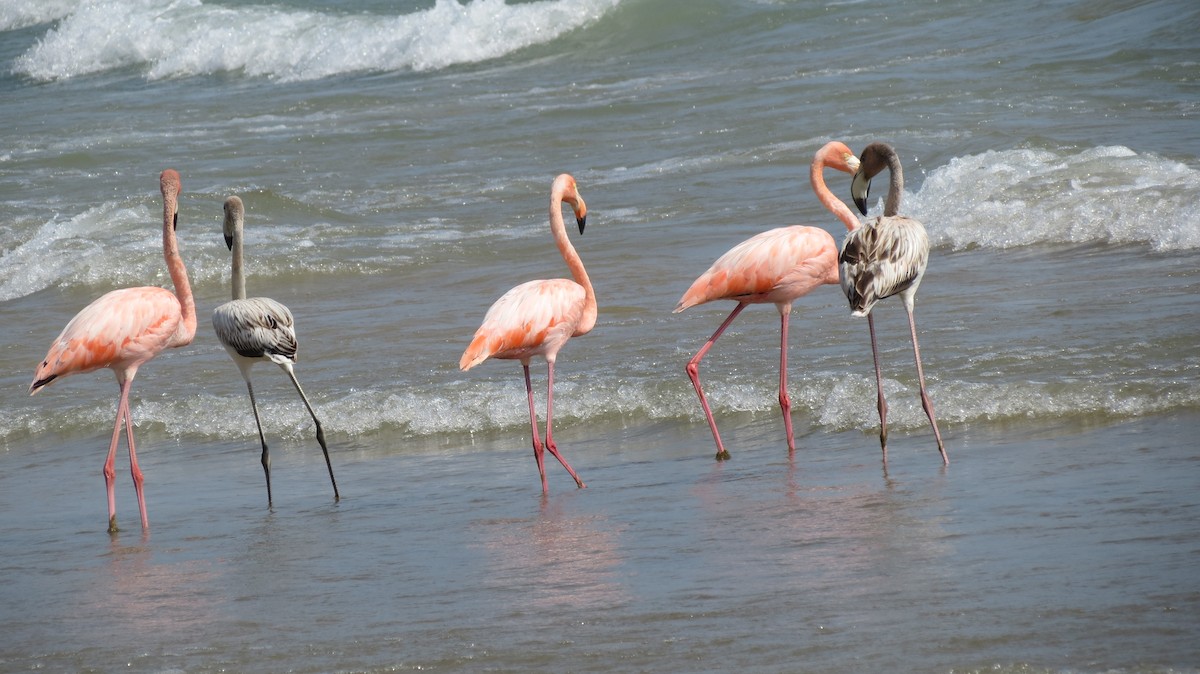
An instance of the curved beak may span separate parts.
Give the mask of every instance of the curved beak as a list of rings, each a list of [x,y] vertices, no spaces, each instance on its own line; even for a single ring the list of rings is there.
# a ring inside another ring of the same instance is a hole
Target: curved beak
[[[229,250],[232,250],[233,246],[233,236],[230,234],[224,234],[224,240]]]
[[[868,205],[867,201],[869,194],[871,179],[861,167],[855,173],[852,179],[851,188],[851,197],[861,214],[866,215],[868,211]]]
[[[576,193],[575,198],[571,205],[575,215],[579,233],[583,234],[585,228],[587,211],[586,203],[581,196]]]

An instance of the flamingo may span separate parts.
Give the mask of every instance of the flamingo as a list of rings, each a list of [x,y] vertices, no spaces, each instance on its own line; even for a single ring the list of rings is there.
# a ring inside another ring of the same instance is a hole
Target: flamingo
[[[274,362],[288,375],[315,424],[317,440],[324,454],[336,501],[340,498],[321,424],[293,370],[298,348],[293,316],[286,306],[270,298],[246,298],[243,259],[244,204],[238,196],[229,196],[224,203],[223,233],[226,244],[232,252],[232,300],[217,307],[212,316],[213,326],[218,338],[239,369],[246,383],[262,447],[261,460],[266,479],[269,507],[272,502],[269,451],[262,428],[251,381],[250,371],[253,364],[264,361]]]
[[[717,259],[686,291],[675,308],[674,313],[714,300],[735,300],[737,304],[730,314],[687,364],[686,371],[698,395],[717,447],[716,460],[726,460],[731,457],[723,444],[699,378],[699,363],[724,331],[749,304],[774,303],[781,317],[779,393],[778,398],[783,416],[789,452],[794,451],[795,445],[790,413],[791,405],[787,390],[787,352],[789,317],[793,301],[824,285],[838,284],[837,247],[832,236],[822,228],[806,226],[788,226],[765,231],[742,242]],[[833,140],[818,150],[810,166],[810,183],[820,202],[831,211],[850,229],[858,225],[857,219],[849,208],[829,191],[824,180],[823,169],[828,167],[852,174],[858,167],[858,159],[845,144]]]
[[[144,477],[137,461],[132,422],[128,401],[130,389],[139,367],[167,348],[181,347],[192,343],[196,330],[195,305],[185,266],[179,252],[175,235],[178,218],[178,200],[181,190],[181,178],[175,170],[167,169],[160,174],[160,189],[163,200],[163,253],[176,292],[157,287],[140,287],[115,290],[100,297],[76,314],[52,344],[45,358],[37,367],[29,391],[32,396],[59,378],[106,368],[114,370],[120,391],[112,437],[103,470],[107,491],[110,533],[118,532],[115,504],[115,458],[122,422],[125,426],[132,475],[140,511],[142,529],[148,531],[149,525],[143,487]]]
[[[552,438],[553,394],[554,372],[557,353],[571,337],[587,334],[594,327],[597,317],[597,304],[592,284],[580,258],[567,236],[562,213],[563,201],[572,207],[581,236],[585,227],[587,207],[577,188],[575,179],[569,174],[561,174],[554,179],[551,189],[549,217],[552,236],[574,279],[561,278],[529,281],[510,289],[491,306],[459,362],[460,369],[466,371],[490,357],[520,361],[523,367],[532,431],[532,444],[544,495],[548,493],[548,484],[544,466],[544,451],[549,451],[563,466],[581,489],[586,486],[559,451]],[[540,441],[530,374],[530,361],[535,355],[546,359],[548,372],[545,443]]]
[[[867,199],[871,179],[886,167],[891,177],[883,214],[851,231],[845,239],[838,259],[841,273],[841,286],[848,299],[853,317],[867,316],[877,384],[877,406],[881,421],[880,441],[885,464],[887,456],[887,411],[874,326],[871,312],[877,301],[900,294],[908,318],[923,408],[931,424],[944,465],[949,462],[935,417],[933,402],[927,393],[914,316],[915,295],[926,269],[930,245],[924,226],[913,218],[898,215],[903,188],[902,165],[894,148],[886,143],[876,142],[867,146],[860,156],[860,166],[852,180],[851,191],[854,202],[864,216],[868,212]]]

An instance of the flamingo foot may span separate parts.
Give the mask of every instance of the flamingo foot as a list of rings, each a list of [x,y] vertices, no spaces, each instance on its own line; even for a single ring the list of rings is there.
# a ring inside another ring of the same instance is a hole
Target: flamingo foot
[[[118,528],[115,514],[110,517],[109,524],[107,532],[110,534],[115,534],[119,532],[119,528]]]
[[[726,450],[723,449],[715,455],[715,460],[720,461],[726,461],[731,459],[730,453]]]

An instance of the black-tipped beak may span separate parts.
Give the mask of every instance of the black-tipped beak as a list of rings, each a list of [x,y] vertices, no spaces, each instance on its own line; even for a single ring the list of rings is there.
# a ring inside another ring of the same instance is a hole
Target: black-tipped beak
[[[234,240],[232,235],[224,235],[224,239],[228,249],[232,250]]]
[[[33,382],[30,387],[29,392],[32,396],[56,379],[58,375],[56,374]]]
[[[177,211],[174,213],[172,227],[173,231],[177,230],[178,224],[178,213]]]
[[[851,196],[853,201],[862,215],[866,215],[868,211],[868,199],[871,179],[860,169],[853,177],[851,185]]]
[[[586,214],[582,217],[577,217],[576,219],[578,227],[580,234],[583,234],[585,228],[586,222]]]

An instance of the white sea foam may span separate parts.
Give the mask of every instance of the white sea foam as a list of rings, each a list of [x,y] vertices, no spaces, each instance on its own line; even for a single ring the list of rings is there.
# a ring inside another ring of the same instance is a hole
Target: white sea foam
[[[41,11],[32,9],[41,0],[30,0],[0,16],[0,26],[28,24],[62,16],[61,21],[15,62],[14,72],[39,80],[54,80],[126,68],[141,68],[150,80],[230,72],[284,81],[312,80],[345,73],[377,71],[430,70],[493,59],[533,45],[546,43],[595,20],[617,5],[620,0],[553,0],[509,5],[500,0],[476,0],[462,5],[454,0],[439,0],[428,10],[401,15],[341,14],[284,9],[267,4],[236,9],[194,0],[175,0],[166,4],[153,0],[99,0],[79,3],[66,14],[63,1]]]
[[[0,301],[21,297],[42,290],[66,279],[74,279],[84,282],[107,282],[118,276],[132,282],[138,273],[146,270],[131,268],[127,259],[112,255],[102,233],[121,222],[145,222],[150,215],[144,212],[107,203],[66,219],[55,219],[40,226],[30,239],[0,251]],[[152,233],[153,239],[146,239],[161,247],[160,239]]]
[[[524,388],[516,381],[471,384],[462,381],[432,388],[362,389],[315,395],[313,401],[327,432],[357,437],[396,432],[413,437],[529,430]],[[1151,383],[1116,393],[1105,382],[990,382],[945,381],[930,384],[943,432],[984,423],[1089,418],[1119,420],[1200,406],[1200,392],[1183,386],[1157,388]],[[688,421],[704,426],[699,404],[689,386],[657,382],[630,382],[592,374],[586,382],[565,378],[556,383],[555,423],[559,429],[622,419]],[[146,423],[173,437],[244,438],[251,442],[257,435],[244,390],[224,397],[205,391],[189,395],[142,395],[133,405],[139,427]],[[793,414],[823,432],[861,431],[874,434],[878,428],[873,377],[867,375],[824,374],[792,384]],[[0,425],[0,441],[54,430],[88,432],[111,425],[112,407],[105,394],[63,396],[52,416],[40,413],[38,401],[22,401]],[[729,424],[732,415],[749,413],[762,417],[764,423],[777,423],[778,407],[770,382],[714,386],[708,393],[719,423]],[[271,436],[298,441],[312,437],[312,423],[303,407],[281,387],[280,394],[259,401],[262,417],[270,420]],[[889,429],[898,432],[924,433],[929,426],[913,384],[885,378],[889,407]],[[89,384],[107,393],[106,375]],[[544,390],[537,391],[539,415],[544,414]]]
[[[1102,146],[1079,151],[1056,151],[1037,149],[1013,149],[960,157],[932,171],[915,194],[908,194],[904,211],[925,223],[935,244],[957,247],[1008,248],[1043,243],[1088,243],[1145,244],[1158,251],[1176,251],[1200,248],[1200,171],[1179,162],[1117,146]]]
[[[16,0],[10,1],[0,2],[0,31],[10,30],[47,23],[67,16],[81,4],[80,0]]]

